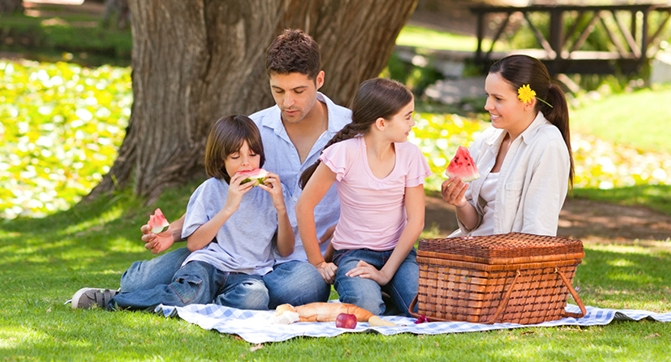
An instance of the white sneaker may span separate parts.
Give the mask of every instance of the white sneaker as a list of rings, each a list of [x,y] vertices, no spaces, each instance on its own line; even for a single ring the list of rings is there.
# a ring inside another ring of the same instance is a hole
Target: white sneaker
[[[71,300],[72,308],[74,309],[79,308],[83,309],[96,308],[107,308],[107,305],[113,297],[119,293],[119,290],[115,290],[96,288],[82,288],[75,293]]]

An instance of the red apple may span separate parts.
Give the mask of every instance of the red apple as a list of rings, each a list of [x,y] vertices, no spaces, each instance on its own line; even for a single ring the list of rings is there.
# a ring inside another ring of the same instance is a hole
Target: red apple
[[[337,328],[355,329],[357,324],[357,319],[355,315],[354,314],[340,313],[337,317],[335,323]]]

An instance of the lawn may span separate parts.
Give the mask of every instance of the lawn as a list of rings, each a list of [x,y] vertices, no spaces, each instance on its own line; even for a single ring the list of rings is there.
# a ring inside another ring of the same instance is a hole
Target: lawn
[[[629,93],[614,94],[606,96],[600,96],[598,100],[588,101],[589,106],[576,108],[571,111],[571,126],[573,132],[578,133],[598,135],[601,139],[608,140],[616,144],[625,144],[645,152],[653,152],[671,154],[671,110],[668,105],[671,98],[671,85],[658,85],[653,88],[644,89]]]
[[[63,304],[79,287],[90,286],[116,288],[122,273],[132,261],[150,257],[139,241],[139,226],[144,223],[154,206],[145,206],[125,192],[40,219],[21,219],[0,225],[0,251],[3,256],[0,286],[5,292],[0,302],[1,325],[0,360],[278,360],[403,360],[432,359],[465,361],[500,360],[521,361],[554,360],[620,360],[645,361],[666,359],[671,323],[643,322],[615,322],[608,326],[583,328],[573,327],[539,328],[431,336],[402,335],[348,334],[334,338],[298,338],[284,342],[266,344],[259,348],[230,335],[222,335],[179,320],[142,312],[109,312],[102,310],[74,310]],[[574,282],[585,304],[607,308],[629,308],[667,313],[671,292],[671,253],[667,247],[657,250],[639,247],[607,246],[588,246],[583,264],[579,266]],[[182,214],[189,194],[195,185],[170,190],[158,202],[168,218],[173,219]]]

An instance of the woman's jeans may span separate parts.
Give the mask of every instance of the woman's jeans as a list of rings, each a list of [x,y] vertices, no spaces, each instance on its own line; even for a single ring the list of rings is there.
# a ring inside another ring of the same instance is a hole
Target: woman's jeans
[[[356,249],[352,250],[335,250],[333,259],[338,268],[336,274],[334,286],[340,297],[341,302],[354,304],[377,315],[402,313],[409,317],[408,308],[418,291],[419,268],[416,259],[416,252],[413,248],[403,261],[390,281],[383,287],[373,280],[359,277],[350,277],[345,274],[355,267],[359,261],[363,260],[380,270],[392,254],[393,250],[385,251],[375,251],[367,249]],[[382,292],[388,294],[390,299],[387,304],[383,299]]]
[[[175,306],[183,306],[191,304],[207,304],[212,303],[240,309],[267,310],[269,300],[268,291],[261,276],[227,272],[222,271],[207,263],[200,261],[191,261],[179,269],[172,277],[172,281],[167,284],[157,284],[153,288],[136,290],[129,292],[122,291],[111,299],[108,309],[146,309],[154,307],[160,304]]]

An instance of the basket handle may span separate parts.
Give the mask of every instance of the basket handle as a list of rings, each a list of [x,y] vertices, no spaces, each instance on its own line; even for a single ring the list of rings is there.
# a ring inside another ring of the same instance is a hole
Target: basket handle
[[[420,318],[423,316],[418,313],[414,312],[414,309],[417,304],[418,300],[418,295],[420,294],[417,294],[413,299],[408,308],[408,313],[412,316],[416,318]]]
[[[579,318],[583,317],[586,313],[586,309],[583,303],[579,297],[577,293],[563,273],[557,268],[555,268],[555,273],[559,274],[559,275],[563,282],[578,305],[581,311],[580,313],[576,313],[568,312],[564,311],[563,317],[570,317]],[[518,270],[516,275],[512,282],[510,287],[499,306],[493,318],[485,323],[491,324],[495,323],[499,319],[500,315],[505,309],[508,303],[511,294],[513,290],[516,283],[517,279],[521,274],[519,270]]]
[[[447,322],[450,320],[441,318],[433,317],[428,317],[415,312],[414,311],[415,306],[418,302],[418,298],[419,294],[417,294],[413,299],[408,308],[408,313],[412,316],[418,319],[422,318],[429,322]]]
[[[521,274],[519,270],[517,270],[516,273],[515,277],[512,282],[502,301],[496,311],[494,315],[489,321],[488,321],[484,323],[491,324],[496,323],[496,322],[499,318],[501,314],[505,309],[509,301],[510,297],[518,278]]]
[[[584,317],[586,313],[586,309],[583,303],[579,297],[577,293],[563,273],[555,267],[555,272],[559,274],[560,277],[569,290],[569,292],[580,308],[581,312],[579,313],[568,312],[564,311],[563,316],[566,317],[570,317],[579,318]]]

